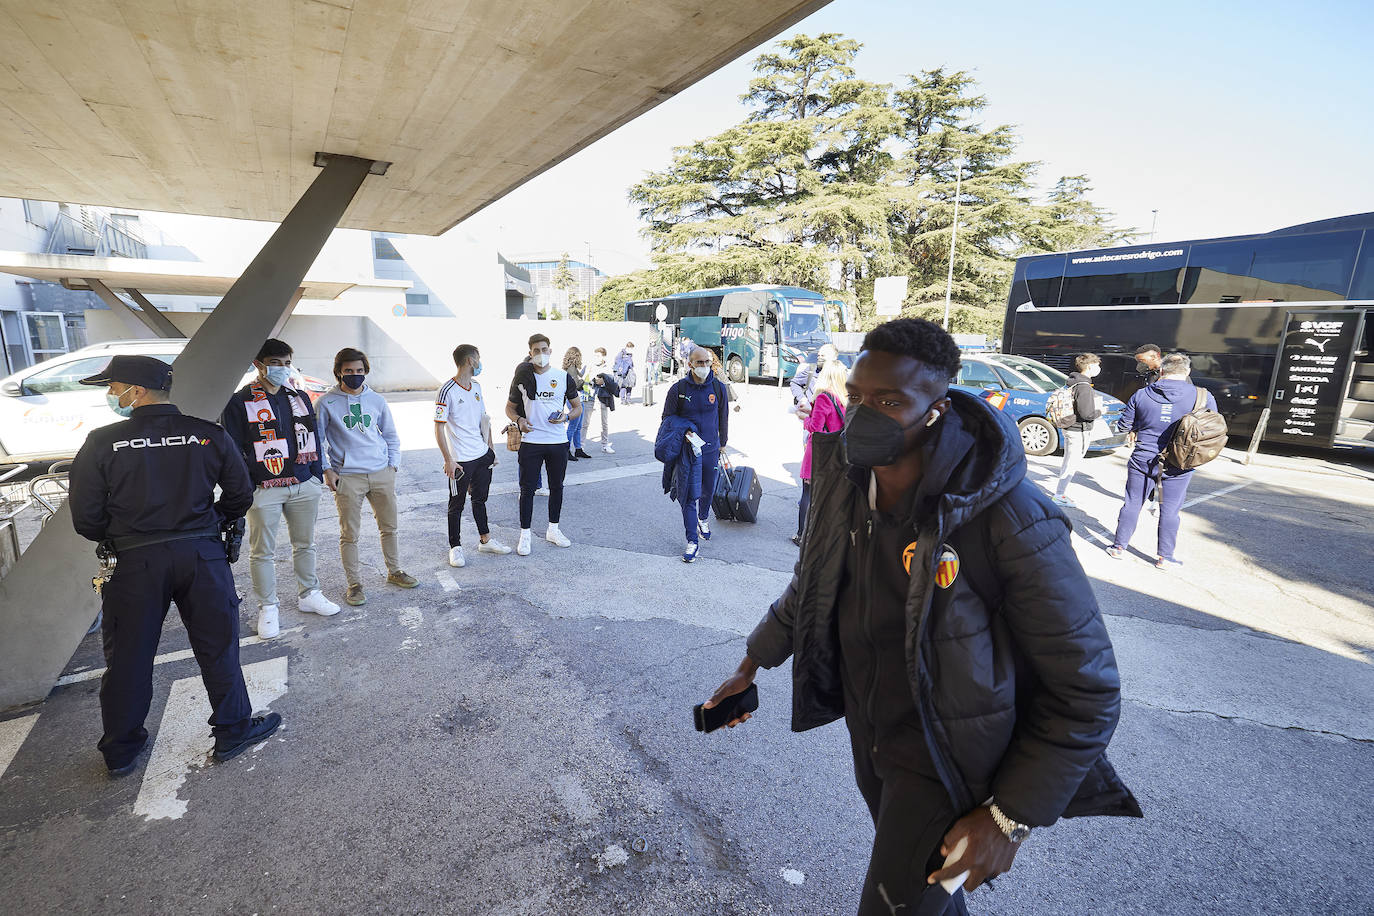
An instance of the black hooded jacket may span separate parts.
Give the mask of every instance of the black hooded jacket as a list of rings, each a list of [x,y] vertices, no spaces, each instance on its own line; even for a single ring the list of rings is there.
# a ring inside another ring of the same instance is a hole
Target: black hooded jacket
[[[926,465],[918,493],[935,494],[932,504],[910,514],[924,526],[916,531],[906,608],[905,654],[909,683],[932,759],[956,810],[966,812],[993,796],[1009,817],[1032,826],[1048,826],[1060,817],[1099,814],[1142,816],[1137,803],[1106,760],[1105,749],[1117,723],[1120,703],[1119,679],[1111,643],[1089,583],[1073,551],[1067,519],[1025,475],[1024,449],[1015,426],[980,399],[951,389],[953,405],[926,446]],[[843,717],[844,703],[837,619],[840,588],[857,504],[866,506],[869,471],[844,464],[838,434],[814,434],[812,500],[801,554],[791,583],[748,638],[748,655],[764,667],[773,668],[793,656],[793,730],[804,731]],[[959,556],[959,571],[947,588],[936,588],[936,568],[946,545]]]

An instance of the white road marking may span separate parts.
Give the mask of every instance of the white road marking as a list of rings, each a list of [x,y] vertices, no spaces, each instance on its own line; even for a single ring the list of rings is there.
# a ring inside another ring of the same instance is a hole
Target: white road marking
[[[441,570],[436,573],[436,578],[442,588],[445,592],[451,592],[459,590],[459,586],[451,573],[447,570]]]
[[[106,668],[102,668],[83,671],[64,676],[58,679],[55,686],[66,686],[72,684],[95,679],[104,675]],[[286,629],[279,632],[279,636],[269,640],[265,640],[256,635],[241,638],[239,642],[240,647],[262,644],[268,644],[281,637],[303,631],[304,625]],[[155,657],[153,664],[157,665],[194,658],[193,650],[186,649],[160,655]]]
[[[1255,482],[1251,480],[1241,482],[1231,485],[1211,493],[1207,494],[1188,500],[1183,504],[1182,509],[1186,509],[1198,504],[1230,493],[1244,488]]]
[[[211,744],[206,723],[207,702],[201,680],[199,676],[177,680],[173,683],[162,718],[155,736],[153,748],[133,812],[148,820],[180,818],[187,812],[188,802],[178,797],[179,790],[192,768],[202,768],[208,765]],[[264,708],[287,692],[288,662],[284,656],[245,666],[243,670],[252,708],[256,711]]]
[[[0,777],[2,777],[19,750],[30,731],[38,718],[38,713],[27,716],[0,722]]]

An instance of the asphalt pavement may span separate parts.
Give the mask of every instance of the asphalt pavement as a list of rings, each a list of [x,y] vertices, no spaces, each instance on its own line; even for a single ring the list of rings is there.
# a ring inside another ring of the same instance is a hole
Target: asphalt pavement
[[[651,448],[659,410],[632,405],[613,414],[615,453],[570,464],[561,529],[574,541],[568,550],[537,539],[531,557],[470,555],[462,570],[446,565],[445,492],[425,393],[390,396],[403,434],[402,558],[421,588],[390,588],[366,509],[362,557],[372,568],[367,604],[324,620],[283,604],[281,637],[264,643],[252,635],[255,608],[243,604],[243,659],[256,705],[281,712],[286,723],[273,739],[228,764],[209,764],[208,707],[176,613],[168,614],[148,724],[154,749],[129,778],[108,780],[97,750],[99,641],[88,637],[44,704],[0,716],[0,897],[7,913],[191,913],[828,914],[854,911],[873,828],[853,782],[847,733],[839,723],[799,735],[789,731],[790,668],[760,673],[761,710],[745,727],[704,736],[692,731],[691,710],[739,663],[746,635],[791,574],[801,435],[780,391],[754,384],[732,419],[731,453],[761,472],[765,495],[758,525],[719,523],[695,565],[681,563],[680,513],[663,495]],[[1145,808],[1145,820],[1083,818],[1034,832],[1008,875],[970,897],[972,913],[1272,914],[1374,912],[1369,798],[1374,797],[1374,592],[1368,565],[1374,553],[1374,465],[1293,455],[1246,467],[1231,451],[1195,476],[1180,540],[1181,571],[1155,570],[1149,515],[1125,560],[1105,556],[1124,478],[1124,455],[1090,458],[1075,490],[1074,541],[1107,618],[1122,669],[1124,709],[1110,756]],[[495,534],[513,547],[517,534],[514,456],[501,451],[490,506]],[[335,509],[325,501],[316,533],[324,592],[342,603]],[[290,553],[283,536],[277,579],[290,593]],[[1032,459],[1032,477],[1048,480],[1058,459]],[[235,566],[240,591],[248,592],[247,560]],[[546,499],[537,499],[535,532],[543,532]]]

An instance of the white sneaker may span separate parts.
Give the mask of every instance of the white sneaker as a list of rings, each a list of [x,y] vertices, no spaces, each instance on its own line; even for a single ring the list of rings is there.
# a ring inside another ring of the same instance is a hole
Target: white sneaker
[[[501,542],[491,538],[489,541],[480,544],[478,548],[478,553],[484,553],[500,555],[505,555],[511,553],[511,548]]]
[[[550,524],[546,532],[546,540],[558,547],[563,548],[571,547],[571,542],[559,529],[558,525],[554,524]]]
[[[308,593],[300,599],[299,606],[300,611],[317,614],[321,616],[332,616],[340,612],[340,607],[326,598],[320,590],[316,589]]]
[[[697,557],[699,546],[696,542],[687,542],[683,553],[682,558],[685,563],[692,563]]]
[[[269,605],[260,608],[258,612],[256,630],[258,637],[265,640],[279,636],[279,609],[277,605]]]
[[[532,533],[530,529],[522,529],[516,550],[517,554],[521,556],[528,556],[531,551],[531,547]]]
[[[462,546],[455,546],[450,548],[448,558],[448,562],[451,567],[460,568],[465,566],[465,558]]]
[[[710,526],[708,521],[704,519],[699,519],[698,528],[698,532],[701,538],[706,540],[710,540],[711,536]]]
[[[550,495],[549,489],[546,487],[539,487],[535,492],[535,496],[541,496],[546,497]]]
[[[615,450],[613,448],[609,443],[602,444],[602,452],[608,454],[614,454]]]

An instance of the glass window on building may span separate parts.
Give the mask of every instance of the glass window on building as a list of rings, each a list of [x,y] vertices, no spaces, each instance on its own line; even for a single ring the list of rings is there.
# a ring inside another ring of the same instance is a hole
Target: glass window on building
[[[429,305],[429,298],[428,294],[407,293],[405,295],[406,305]]]
[[[385,237],[374,237],[374,257],[379,260],[403,260],[402,256],[396,248],[391,240]]]

